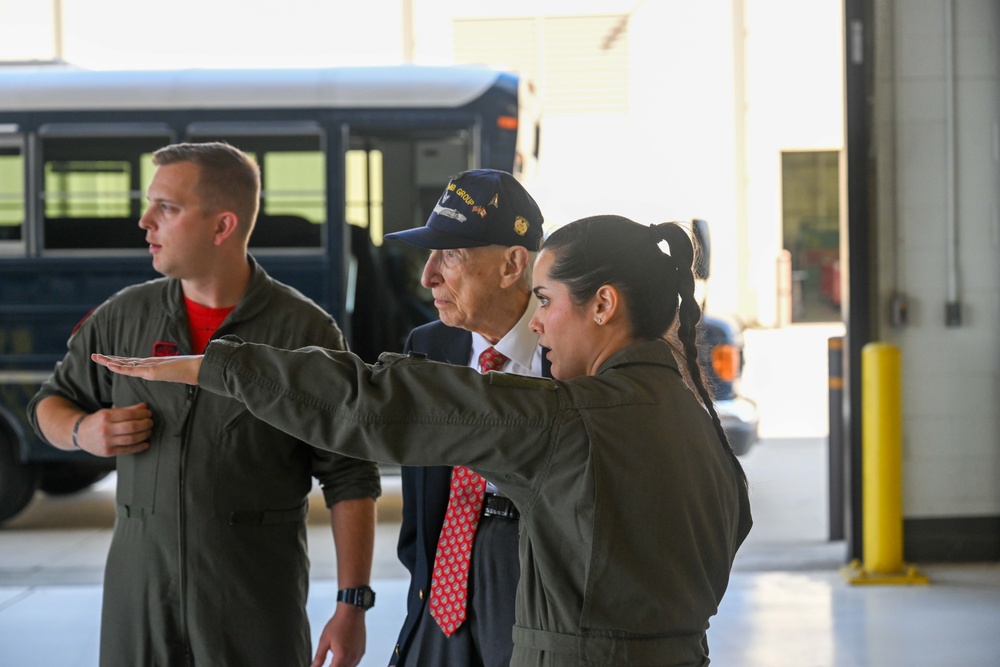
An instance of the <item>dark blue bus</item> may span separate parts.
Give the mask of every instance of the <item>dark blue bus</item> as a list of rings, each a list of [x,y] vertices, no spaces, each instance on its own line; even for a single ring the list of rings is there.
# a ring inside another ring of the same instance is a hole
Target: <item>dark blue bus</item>
[[[514,75],[486,68],[400,66],[285,70],[85,71],[67,68],[0,68],[0,522],[23,510],[37,489],[56,494],[79,491],[106,475],[115,462],[51,448],[36,438],[25,420],[24,407],[64,353],[70,331],[87,312],[123,286],[155,277],[138,222],[153,170],[151,152],[177,141],[226,141],[252,154],[262,168],[263,188],[259,219],[251,241],[251,252],[272,275],[307,294],[339,320],[353,350],[371,362],[381,350],[399,350],[410,327],[437,316],[418,280],[426,255],[405,244],[382,244],[383,234],[422,224],[451,175],[468,168],[497,168],[527,179],[537,158],[539,126],[531,83]]]

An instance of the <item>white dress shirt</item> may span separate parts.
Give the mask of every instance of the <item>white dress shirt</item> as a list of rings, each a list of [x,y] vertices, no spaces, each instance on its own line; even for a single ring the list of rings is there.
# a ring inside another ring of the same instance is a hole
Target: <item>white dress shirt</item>
[[[504,372],[534,377],[542,377],[542,349],[538,343],[539,336],[530,331],[529,324],[538,304],[536,297],[531,293],[525,313],[510,331],[492,347],[508,358],[500,370]],[[480,334],[472,332],[472,353],[469,366],[479,371],[479,356],[492,345]],[[487,493],[498,494],[495,486],[487,480]]]

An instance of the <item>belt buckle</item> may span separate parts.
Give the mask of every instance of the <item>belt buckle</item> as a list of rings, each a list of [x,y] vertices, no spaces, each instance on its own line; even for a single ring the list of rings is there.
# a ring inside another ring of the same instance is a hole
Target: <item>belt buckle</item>
[[[483,514],[487,516],[491,516],[510,519],[519,519],[519,513],[516,507],[509,498],[495,494],[487,494],[484,499],[484,505]]]

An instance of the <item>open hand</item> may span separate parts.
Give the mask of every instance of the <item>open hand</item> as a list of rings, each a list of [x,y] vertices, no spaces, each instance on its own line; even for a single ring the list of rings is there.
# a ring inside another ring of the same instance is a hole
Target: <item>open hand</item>
[[[92,360],[113,372],[123,375],[140,378],[145,380],[182,383],[192,385],[198,385],[198,376],[203,355],[140,358],[95,354],[91,355]]]

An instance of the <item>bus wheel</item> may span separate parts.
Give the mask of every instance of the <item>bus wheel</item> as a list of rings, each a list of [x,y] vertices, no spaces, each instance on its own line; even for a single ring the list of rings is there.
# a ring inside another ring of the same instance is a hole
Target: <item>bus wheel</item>
[[[24,509],[31,500],[38,486],[39,476],[39,469],[33,464],[27,464],[20,462],[17,455],[15,442],[0,430],[0,523],[16,515]]]
[[[48,495],[66,495],[82,491],[107,476],[110,471],[106,466],[98,466],[69,462],[49,462],[42,465],[39,488]]]

